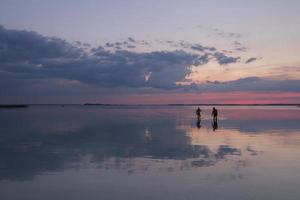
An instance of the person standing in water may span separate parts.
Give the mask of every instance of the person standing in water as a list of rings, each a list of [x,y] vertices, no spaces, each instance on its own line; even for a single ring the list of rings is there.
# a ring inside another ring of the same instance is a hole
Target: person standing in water
[[[201,111],[202,111],[199,106],[196,111],[196,113],[198,121],[201,119]]]
[[[212,123],[212,127],[214,132],[218,129],[218,122],[217,121],[213,121]]]
[[[214,106],[212,111],[213,121],[216,122],[218,121],[218,111]]]

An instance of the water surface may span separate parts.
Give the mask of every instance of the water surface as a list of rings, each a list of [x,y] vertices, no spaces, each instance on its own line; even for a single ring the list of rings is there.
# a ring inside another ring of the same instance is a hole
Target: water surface
[[[98,106],[32,106],[28,108],[0,109],[0,199],[50,199],[154,199],[228,199],[232,200],[239,199],[300,199],[300,108],[294,107],[219,107],[220,115],[218,124],[211,123],[211,107],[203,107],[201,123],[196,120],[195,107],[155,106],[102,107]]]

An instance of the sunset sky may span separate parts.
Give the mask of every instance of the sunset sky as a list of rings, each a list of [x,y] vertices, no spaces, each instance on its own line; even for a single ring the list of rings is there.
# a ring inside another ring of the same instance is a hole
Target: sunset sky
[[[181,103],[300,103],[300,0],[294,0],[168,0],[39,0],[0,0],[0,103],[110,103],[139,104]]]

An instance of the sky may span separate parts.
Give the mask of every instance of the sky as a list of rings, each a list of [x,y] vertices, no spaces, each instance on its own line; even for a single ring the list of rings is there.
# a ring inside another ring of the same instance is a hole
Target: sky
[[[185,103],[300,103],[300,25],[300,0],[185,0],[151,0],[147,1],[131,0],[0,0],[0,103],[113,103],[136,104]]]

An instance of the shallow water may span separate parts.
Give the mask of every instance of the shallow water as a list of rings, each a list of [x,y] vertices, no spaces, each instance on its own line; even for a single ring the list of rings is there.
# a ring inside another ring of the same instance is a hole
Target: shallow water
[[[300,200],[300,107],[218,107],[220,114],[218,124],[212,124],[209,107],[203,107],[201,123],[197,123],[194,107],[159,106],[153,107],[149,106],[139,107],[135,106],[121,107],[74,106],[32,106],[28,108],[12,109],[0,109],[0,199],[46,199],[161,199],[232,199],[285,199]]]

